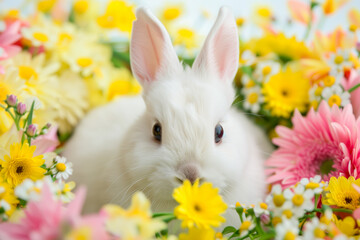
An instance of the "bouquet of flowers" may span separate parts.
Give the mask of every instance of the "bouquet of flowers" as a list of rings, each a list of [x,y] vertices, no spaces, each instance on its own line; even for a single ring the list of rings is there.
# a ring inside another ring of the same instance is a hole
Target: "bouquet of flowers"
[[[237,99],[234,104],[262,127],[277,148],[266,162],[269,192],[266,198],[247,206],[238,202],[226,205],[212,184],[186,181],[173,191],[173,198],[179,203],[172,213],[152,213],[149,199],[141,192],[134,193],[129,209],[110,204],[106,205],[96,214],[80,215],[86,195],[86,189],[80,186],[74,193],[75,183],[67,180],[73,171],[71,162],[61,156],[62,144],[67,140],[75,126],[89,109],[127,94],[137,94],[142,90],[132,75],[129,64],[129,41],[135,6],[124,0],[110,0],[103,12],[96,0],[75,0],[68,10],[63,1],[49,0],[37,0],[35,14],[23,17],[17,8],[0,14],[0,239],[233,239],[357,239],[360,235],[360,123],[360,47],[357,36],[360,26],[360,9],[351,9],[348,14],[350,24],[347,30],[339,28],[328,34],[321,33],[321,26],[327,17],[333,14],[350,0],[331,0],[303,2],[298,0],[287,0],[292,19],[288,24],[289,28],[296,22],[303,25],[304,35],[302,40],[288,36],[278,28],[280,23],[268,7],[258,6],[253,20],[262,33],[261,37],[247,40],[241,39],[242,32],[248,23],[241,17],[237,18],[241,41],[239,71],[234,81],[237,91]],[[164,6],[158,15],[169,31],[180,57],[185,64],[191,65],[201,37],[195,30],[179,25],[178,21],[184,13],[184,4]],[[222,214],[226,211],[231,211],[239,217],[238,226],[228,226]],[[180,222],[184,232],[176,235],[169,230],[169,222]],[[206,22],[210,13],[204,10],[199,21]]]

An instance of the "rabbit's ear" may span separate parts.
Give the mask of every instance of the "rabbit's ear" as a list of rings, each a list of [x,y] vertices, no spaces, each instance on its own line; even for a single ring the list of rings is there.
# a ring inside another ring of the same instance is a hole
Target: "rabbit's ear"
[[[149,10],[144,8],[139,8],[136,12],[136,16],[137,20],[133,23],[133,27],[130,50],[131,66],[133,73],[143,86],[157,79],[159,74],[175,70],[181,66],[171,42],[170,38],[165,28],[155,16],[153,16]]]
[[[232,82],[233,78],[234,78],[238,68],[239,58],[239,43],[237,27],[233,16],[230,10],[223,6],[220,10],[216,21],[205,41],[204,45],[201,50],[193,65],[193,69],[200,71],[213,71],[222,80]]]

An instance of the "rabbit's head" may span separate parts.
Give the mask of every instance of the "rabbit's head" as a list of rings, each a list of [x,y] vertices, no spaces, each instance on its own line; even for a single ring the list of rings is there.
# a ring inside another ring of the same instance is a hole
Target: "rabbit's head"
[[[146,9],[141,8],[136,11],[137,20],[134,22],[131,43],[131,65],[133,73],[143,87],[143,96],[146,106],[146,112],[132,131],[134,149],[132,155],[131,164],[134,171],[130,174],[143,179],[146,185],[142,190],[158,198],[171,198],[171,191],[187,178],[193,183],[196,179],[210,182],[224,191],[230,191],[231,184],[238,175],[244,164],[239,155],[239,149],[244,147],[236,145],[236,135],[242,133],[233,128],[235,119],[231,119],[229,113],[234,97],[232,81],[238,69],[239,55],[239,46],[237,28],[233,17],[229,10],[223,7],[220,11],[216,21],[192,67],[183,67],[178,58],[172,45],[170,38],[163,25]]]

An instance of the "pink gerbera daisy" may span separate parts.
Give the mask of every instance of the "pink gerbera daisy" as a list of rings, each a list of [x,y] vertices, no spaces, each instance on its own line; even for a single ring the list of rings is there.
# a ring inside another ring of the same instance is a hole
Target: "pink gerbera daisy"
[[[360,119],[356,120],[350,104],[343,109],[339,109],[335,104],[331,109],[324,100],[320,105],[316,113],[312,108],[305,118],[296,110],[292,120],[293,124],[293,129],[282,126],[276,128],[279,137],[272,140],[279,147],[266,162],[268,178],[268,183],[279,183],[284,187],[296,184],[303,178],[313,177],[316,175],[321,175],[323,180],[328,180],[333,176],[358,177],[360,173],[360,145],[359,141],[360,131]]]

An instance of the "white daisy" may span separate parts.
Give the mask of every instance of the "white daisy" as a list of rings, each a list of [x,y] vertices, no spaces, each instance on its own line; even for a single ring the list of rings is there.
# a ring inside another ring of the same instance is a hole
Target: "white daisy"
[[[29,179],[24,180],[21,184],[16,187],[14,192],[17,197],[26,201],[37,201],[40,199],[44,184],[45,182],[49,187],[51,192],[55,194],[56,190],[56,187],[53,182],[51,178],[51,177],[48,176],[44,178],[35,182]]]
[[[256,81],[251,78],[246,74],[243,74],[242,78],[241,79],[242,84],[244,88],[251,88],[255,86],[256,86]]]
[[[251,216],[247,216],[247,218],[244,213],[243,216],[243,220],[240,225],[239,229],[240,233],[240,238],[243,237],[249,233],[255,226],[254,220],[253,220]]]
[[[0,208],[1,208],[5,211],[7,211],[11,209],[11,207],[9,203],[3,199],[1,199],[0,202]]]
[[[65,203],[67,203],[71,202],[74,198],[75,197],[74,193],[70,192],[75,188],[75,182],[71,181],[71,182],[66,183],[62,181],[57,184],[58,189],[57,194],[62,202]]]
[[[304,215],[305,211],[313,210],[314,206],[312,200],[314,197],[314,193],[313,191],[309,189],[305,190],[305,188],[303,185],[299,184],[293,191],[287,188],[284,192],[284,197],[292,203],[292,212],[294,215],[294,217],[300,217]]]
[[[269,195],[266,197],[265,201],[267,204],[269,208],[273,212],[274,216],[276,216],[280,217],[282,214],[283,210],[287,209],[286,199],[282,190],[281,185],[277,184],[273,186],[271,191]]]
[[[339,106],[345,106],[350,103],[350,93],[346,91],[344,91],[342,87],[339,85],[333,85],[333,86],[325,88],[324,89],[322,92],[322,96],[328,103],[331,106],[335,104]]]
[[[299,234],[298,221],[294,221],[283,218],[282,222],[276,225],[276,238],[274,238],[278,240],[291,239],[302,239],[297,235]]]
[[[259,112],[260,108],[260,104],[264,102],[264,98],[261,92],[261,88],[258,86],[256,86],[252,88],[246,88],[242,89],[242,93],[243,92],[245,96],[245,100],[243,104],[245,109],[255,113]]]
[[[352,67],[352,63],[350,59],[350,52],[345,50],[339,49],[337,49],[336,53],[331,54],[329,59],[327,61],[331,68],[332,69],[338,72],[342,72],[344,69],[345,68],[350,68]]]
[[[54,175],[56,178],[57,179],[62,179],[66,180],[72,173],[73,171],[71,162],[65,162],[68,160],[64,157],[56,156],[55,160],[53,161],[55,162],[54,165],[51,170]]]
[[[250,50],[246,50],[241,54],[240,61],[240,65],[247,66],[253,65],[255,63],[256,59],[256,55],[252,52]]]
[[[32,45],[37,47],[42,45],[48,47],[55,45],[56,37],[48,28],[46,28],[38,26],[33,26],[31,27],[25,27],[21,29],[21,32],[24,37],[25,38],[31,41]]]
[[[316,177],[310,178],[303,178],[300,180],[300,184],[304,186],[306,190],[307,189],[311,189],[314,193],[315,194],[319,194],[323,192],[324,188],[325,186],[326,188],[326,183],[321,181],[321,176],[319,175],[314,176]]]
[[[267,214],[269,214],[268,205],[266,203],[262,202],[259,202],[261,203],[255,205],[254,210],[254,212],[257,217],[263,214],[269,215]]]
[[[275,75],[276,74],[280,71],[281,67],[281,66],[278,62],[272,61],[262,61],[257,64],[254,73],[254,77],[258,80],[262,82],[267,82],[271,76]]]
[[[314,217],[304,225],[304,228],[303,235],[305,239],[322,240],[326,235],[327,225],[321,223],[317,217]]]

